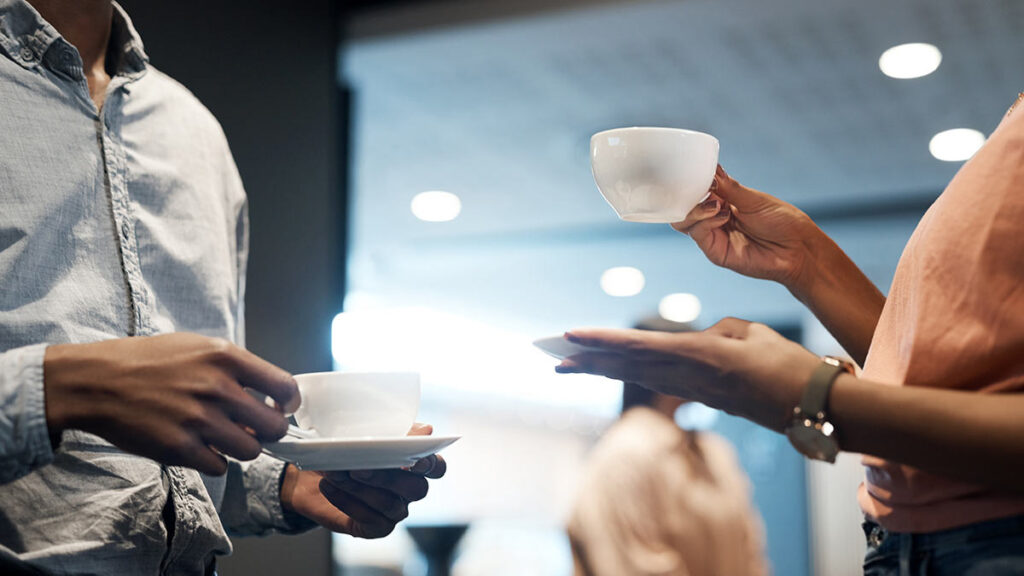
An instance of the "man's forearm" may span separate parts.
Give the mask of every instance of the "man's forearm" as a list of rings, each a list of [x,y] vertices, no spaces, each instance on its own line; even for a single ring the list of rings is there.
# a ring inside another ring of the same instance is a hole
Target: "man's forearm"
[[[822,233],[809,249],[810,263],[805,267],[806,275],[788,288],[822,323],[857,363],[863,365],[886,298],[857,266],[832,240]]]

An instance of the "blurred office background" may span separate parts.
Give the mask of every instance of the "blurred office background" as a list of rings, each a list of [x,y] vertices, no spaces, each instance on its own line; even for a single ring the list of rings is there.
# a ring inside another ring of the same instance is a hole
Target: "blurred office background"
[[[223,122],[250,195],[253,229],[248,306],[249,348],[292,371],[414,368],[425,376],[421,419],[463,439],[445,451],[450,470],[404,524],[414,528],[469,525],[454,560],[454,575],[563,575],[572,572],[563,526],[585,454],[617,414],[619,386],[607,380],[553,375],[554,362],[532,347],[531,340],[583,325],[626,326],[658,313],[705,327],[728,315],[766,322],[819,353],[839,353],[834,342],[783,288],[716,269],[686,239],[665,226],[620,223],[596,191],[589,172],[588,137],[601,129],[631,125],[673,126],[710,132],[721,140],[721,163],[739,180],[795,203],[817,220],[884,291],[916,222],[973,149],[970,139],[944,152],[932,138],[951,128],[989,134],[1024,83],[1024,3],[1019,0],[681,0],[646,2],[603,0],[459,0],[254,2],[242,4],[188,0],[167,5],[127,1],[154,63],[191,88]],[[776,575],[857,574],[864,543],[854,492],[862,474],[856,455],[845,455],[835,467],[805,463],[781,436],[709,410],[689,409],[679,421],[713,429],[735,443],[766,525],[768,553]],[[426,565],[404,526],[382,541],[364,542],[317,532],[298,538],[236,541],[236,555],[222,563],[221,573],[424,574]],[[929,43],[942,53],[936,70],[917,78],[890,78],[879,69],[882,53],[904,43]]]

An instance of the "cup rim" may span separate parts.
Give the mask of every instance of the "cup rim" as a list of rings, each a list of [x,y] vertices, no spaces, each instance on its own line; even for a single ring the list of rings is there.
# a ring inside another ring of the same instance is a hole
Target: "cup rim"
[[[717,144],[719,143],[718,139],[714,136],[704,132],[688,129],[669,127],[647,126],[627,126],[603,130],[595,133],[591,137],[591,141],[601,136],[615,132],[640,131],[657,131],[702,136],[710,138]]]

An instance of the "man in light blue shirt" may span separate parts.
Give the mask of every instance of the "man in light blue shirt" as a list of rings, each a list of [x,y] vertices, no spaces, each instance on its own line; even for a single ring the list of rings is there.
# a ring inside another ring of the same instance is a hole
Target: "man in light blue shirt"
[[[432,456],[411,470],[320,476],[260,455],[260,441],[279,438],[287,428],[283,413],[251,398],[245,387],[270,395],[285,410],[295,408],[299,395],[291,375],[244,350],[243,304],[248,238],[245,194],[219,123],[186,89],[151,66],[129,18],[110,0],[0,0],[0,574],[210,574],[216,555],[231,552],[229,536],[303,531],[316,525],[362,537],[382,537],[407,515],[408,503],[426,496],[426,479],[444,474],[444,461]]]

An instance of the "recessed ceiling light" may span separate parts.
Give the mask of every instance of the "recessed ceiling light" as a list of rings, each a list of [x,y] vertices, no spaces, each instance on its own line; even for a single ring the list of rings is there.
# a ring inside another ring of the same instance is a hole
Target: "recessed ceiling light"
[[[933,73],[939,66],[943,57],[940,51],[935,45],[923,43],[909,43],[892,47],[884,52],[879,59],[879,66],[882,72],[891,78],[904,79],[918,78]]]
[[[932,155],[939,160],[952,162],[963,161],[972,157],[985,142],[985,136],[977,130],[962,128],[943,131],[933,136],[929,143],[929,149]]]
[[[621,297],[628,297],[637,295],[643,290],[645,283],[645,278],[643,274],[639,269],[632,267],[614,267],[605,271],[601,276],[600,283],[602,290],[610,296]]]
[[[455,219],[461,211],[461,202],[458,196],[452,193],[443,191],[426,191],[418,194],[412,199],[411,206],[412,212],[418,219],[429,222],[447,222]]]
[[[699,317],[701,310],[701,304],[699,298],[693,294],[685,293],[674,293],[666,296],[660,301],[658,309],[661,317],[667,320],[680,323],[687,323],[692,322]]]

